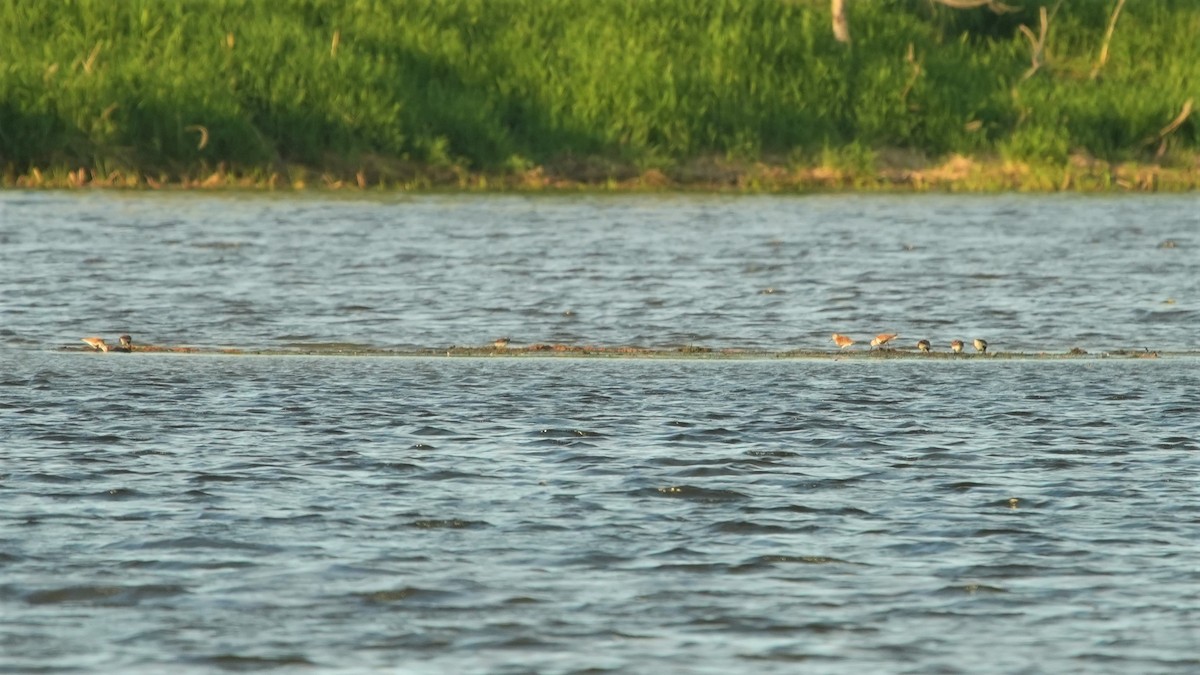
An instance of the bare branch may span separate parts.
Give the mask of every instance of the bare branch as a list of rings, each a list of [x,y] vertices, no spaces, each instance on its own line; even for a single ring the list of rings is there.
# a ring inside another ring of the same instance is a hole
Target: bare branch
[[[1187,120],[1193,110],[1193,99],[1189,98],[1185,102],[1179,115],[1159,132],[1158,138],[1163,139],[1176,130]]]
[[[1118,0],[1118,1],[1110,17],[1097,62],[1093,68],[1090,75],[1092,79],[1096,78],[1103,66],[1107,63],[1109,56],[1109,47],[1111,39],[1114,33],[1116,24],[1120,13],[1126,0]]]
[[[1029,41],[1031,46],[1031,67],[1021,77],[1020,82],[1024,82],[1037,72],[1043,64],[1045,45],[1051,19],[1062,4],[1062,0],[1059,0],[1055,5],[1053,12],[1048,14],[1046,7],[1042,5],[1039,9],[1040,26],[1038,35],[1035,37],[1031,29],[1024,24],[1020,25],[1019,29]]]
[[[1155,158],[1161,158],[1166,152],[1168,146],[1169,136],[1187,121],[1193,111],[1194,103],[1194,99],[1190,98],[1185,101],[1179,114],[1168,124],[1159,131],[1156,135],[1145,138],[1141,143],[1145,146],[1149,146],[1157,143],[1158,147],[1155,153]]]
[[[202,125],[190,125],[184,128],[187,131],[194,131],[199,132],[200,136],[197,148],[199,150],[205,148],[208,143],[209,137],[209,133],[206,127]]]
[[[82,66],[85,73],[90,74],[92,73],[103,44],[102,42],[97,42],[86,61],[83,62]]]
[[[832,0],[831,8],[832,12],[832,28],[836,40],[843,43],[849,44],[851,40],[844,6],[845,0]]]
[[[922,72],[922,67],[920,63],[916,58],[913,43],[909,43],[906,56],[906,60],[910,65],[912,71],[908,80],[900,95],[901,102],[907,104],[907,97],[916,83]]]

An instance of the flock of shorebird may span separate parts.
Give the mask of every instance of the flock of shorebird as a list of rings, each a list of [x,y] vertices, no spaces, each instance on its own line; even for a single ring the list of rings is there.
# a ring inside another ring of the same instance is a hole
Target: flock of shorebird
[[[882,333],[874,337],[869,344],[872,349],[880,349],[900,336],[895,333]],[[841,349],[845,349],[855,344],[855,340],[843,334],[833,333],[831,340]],[[971,343],[979,354],[986,353],[988,345],[986,340],[975,338]],[[932,349],[930,341],[926,339],[921,339],[916,344],[916,348],[923,353],[929,353]],[[965,345],[962,340],[954,339],[950,344],[951,351],[956,354],[962,353]]]
[[[81,338],[83,342],[97,351],[106,352],[112,351],[119,352],[131,352],[133,348],[131,335],[125,334],[118,337],[119,345],[108,345],[103,338],[94,336]],[[882,349],[898,337],[897,333],[883,333],[875,336],[869,343],[872,349]],[[831,339],[841,350],[856,344],[855,340],[843,334],[833,333]],[[978,353],[986,353],[988,344],[985,340],[977,338],[971,342]],[[916,348],[923,353],[928,353],[932,349],[930,341],[926,339],[920,339],[916,344]],[[964,348],[964,341],[955,339],[950,344],[950,348],[953,353],[962,353]],[[506,349],[510,343],[510,338],[502,337],[495,340],[493,344],[496,349]]]

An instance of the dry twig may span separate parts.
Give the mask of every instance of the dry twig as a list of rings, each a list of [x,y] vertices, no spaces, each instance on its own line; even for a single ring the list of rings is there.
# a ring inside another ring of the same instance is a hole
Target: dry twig
[[[1091,72],[1090,77],[1093,79],[1097,77],[1102,67],[1107,63],[1109,56],[1109,47],[1111,39],[1114,33],[1116,24],[1120,13],[1126,0],[1118,0],[1118,1],[1110,17],[1098,59]]]
[[[1190,98],[1185,101],[1179,114],[1167,125],[1161,129],[1155,137],[1148,138],[1143,142],[1147,145],[1158,142],[1158,147],[1155,154],[1155,158],[1161,158],[1166,152],[1168,145],[1168,137],[1178,129],[1190,116],[1193,111],[1193,99]]]
[[[187,131],[195,131],[200,133],[200,139],[198,143],[197,149],[204,149],[208,143],[209,135],[207,128],[201,125],[190,125],[184,128]]]
[[[1043,64],[1045,45],[1051,20],[1062,4],[1062,0],[1059,0],[1055,5],[1053,11],[1048,13],[1045,6],[1039,7],[1039,15],[1040,23],[1039,32],[1036,37],[1030,28],[1024,24],[1020,25],[1019,29],[1029,41],[1031,46],[1031,67],[1020,77],[1020,82],[1024,82],[1037,72]]]
[[[845,0],[832,0],[831,8],[832,10],[832,28],[836,40],[843,43],[850,44],[850,37],[848,24],[845,12]]]
[[[87,59],[83,62],[82,67],[86,74],[92,74],[94,67],[103,45],[102,42],[97,42]]]
[[[906,56],[906,60],[912,68],[912,72],[902,91],[900,96],[902,104],[906,104],[906,100],[908,95],[911,91],[922,72],[922,67],[920,63],[916,58],[913,43],[909,43]]]

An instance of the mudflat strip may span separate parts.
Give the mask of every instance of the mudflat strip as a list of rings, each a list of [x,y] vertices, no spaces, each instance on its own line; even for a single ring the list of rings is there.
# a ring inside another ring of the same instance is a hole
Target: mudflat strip
[[[254,355],[263,356],[313,355],[322,356],[435,357],[558,358],[620,358],[643,359],[750,360],[778,359],[811,360],[1059,360],[1200,358],[1200,350],[1161,351],[1142,347],[1089,352],[1079,348],[1063,351],[1022,352],[1018,351],[989,351],[985,353],[956,353],[948,351],[923,352],[915,348],[860,350],[798,349],[782,351],[710,347],[694,345],[666,348],[556,344],[535,344],[524,346],[461,346],[404,348],[396,349],[360,344],[359,343],[294,343],[275,348],[256,348],[144,345],[133,345],[132,353]],[[85,346],[81,347],[59,346],[58,351],[104,354]]]

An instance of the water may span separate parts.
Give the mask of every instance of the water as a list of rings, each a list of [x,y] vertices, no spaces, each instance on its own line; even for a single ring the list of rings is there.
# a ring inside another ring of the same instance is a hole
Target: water
[[[879,325],[944,341],[981,332],[1004,350],[1149,343],[1155,349],[1194,349],[1196,269],[1191,198],[1113,200],[1069,198],[425,198],[390,202],[0,193],[0,276],[5,340],[0,363],[0,672],[373,671],[491,673],[666,672],[1195,672],[1200,666],[1200,580],[1194,549],[1200,537],[1200,360],[643,360],[98,354],[58,350],[84,334],[129,331],[146,342],[270,346],[308,340],[350,340],[378,346],[480,344],[507,332],[514,340],[821,348],[832,324],[866,333]],[[1050,232],[1026,223],[1036,214],[1058,225]]]
[[[0,195],[0,287],[6,312],[0,336],[30,346],[76,344],[80,335],[130,333],[142,343],[273,347],[298,342],[352,342],[387,348],[486,344],[506,334],[517,344],[554,342],[669,347],[688,344],[765,349],[827,347],[834,331],[864,338],[879,332],[898,332],[907,339],[929,338],[942,349],[953,339],[987,338],[996,350],[1196,349],[1194,329],[1200,321],[1200,200],[1195,197],[914,197],[710,198],[690,196],[615,198],[429,197],[386,201],[9,192]]]

